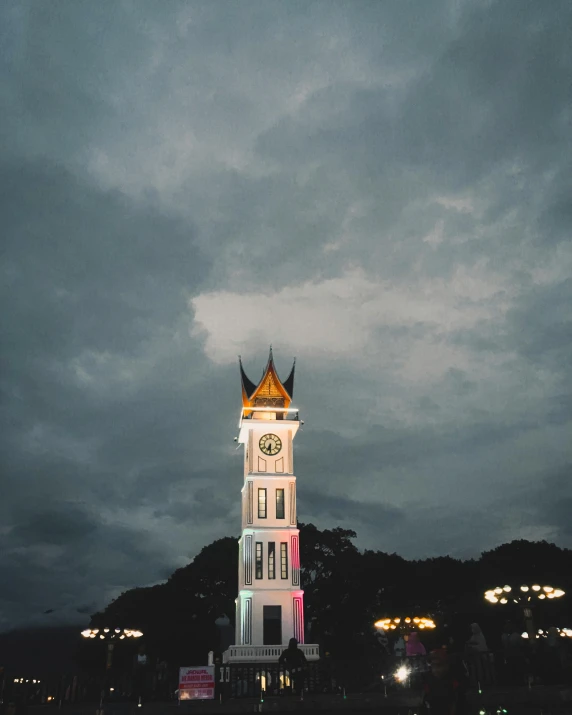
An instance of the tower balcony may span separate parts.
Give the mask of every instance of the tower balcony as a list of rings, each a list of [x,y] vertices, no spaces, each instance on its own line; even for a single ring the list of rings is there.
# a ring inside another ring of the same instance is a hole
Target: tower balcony
[[[282,420],[299,422],[299,409],[295,407],[285,407],[280,404],[270,404],[271,400],[267,400],[265,405],[242,407],[239,423],[239,428],[243,420]]]
[[[250,406],[242,408],[238,425],[239,429],[239,435],[237,439],[239,443],[246,444],[248,431],[266,423],[270,423],[269,428],[274,432],[286,431],[291,430],[294,437],[299,427],[305,423],[299,418],[299,408],[271,406]]]
[[[226,663],[270,663],[278,660],[278,659],[287,646],[284,645],[232,645],[223,653],[223,662]],[[308,661],[315,661],[319,660],[319,645],[315,644],[299,644],[298,647],[303,651],[305,656]]]

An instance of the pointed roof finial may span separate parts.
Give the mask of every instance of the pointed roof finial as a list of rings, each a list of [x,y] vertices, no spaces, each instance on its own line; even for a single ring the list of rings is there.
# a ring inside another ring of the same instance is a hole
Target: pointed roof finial
[[[283,383],[283,385],[286,390],[291,398],[293,397],[294,379],[295,370],[296,362],[296,358],[294,358],[293,365],[291,371],[289,375]]]
[[[240,370],[243,395],[247,400],[253,394],[257,387],[247,376],[243,368],[241,357],[239,354],[239,366]]]

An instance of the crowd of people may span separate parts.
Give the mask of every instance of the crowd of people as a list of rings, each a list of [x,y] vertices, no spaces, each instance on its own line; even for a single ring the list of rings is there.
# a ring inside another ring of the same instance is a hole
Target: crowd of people
[[[456,643],[452,637],[440,647],[428,653],[417,632],[406,635],[399,634],[391,644],[385,631],[378,633],[378,640],[383,652],[389,656],[394,667],[396,661],[408,664],[408,671],[420,674],[426,701],[430,704],[432,712],[460,715],[464,712],[465,694],[470,685],[477,686],[494,682],[509,685],[541,684],[546,685],[562,684],[572,679],[572,643],[569,638],[563,638],[556,627],[551,627],[539,637],[529,638],[527,633],[522,633],[514,623],[506,622],[501,637],[502,652],[492,653],[481,627],[476,623],[471,624],[469,637]]]

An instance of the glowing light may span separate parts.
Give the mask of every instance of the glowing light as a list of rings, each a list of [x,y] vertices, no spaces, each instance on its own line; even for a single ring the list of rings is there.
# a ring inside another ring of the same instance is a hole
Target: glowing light
[[[106,637],[103,635],[98,636],[101,638],[99,639],[103,639]]]
[[[90,633],[92,634],[88,637],[92,638],[96,638],[96,634],[94,633]]]
[[[501,594],[503,589],[499,587],[496,587],[494,590],[495,593],[497,594]]]
[[[120,639],[124,639],[125,637],[124,635],[120,635],[119,638]]]
[[[92,629],[92,631],[94,634],[98,634],[99,633],[99,629]]]
[[[250,411],[258,411],[281,412],[299,412],[300,410],[296,407],[289,406],[288,408],[282,408],[273,406],[269,407],[256,407],[244,407],[243,410]]]
[[[532,588],[532,590],[536,591],[540,591],[541,589],[542,588],[538,585],[533,585]]]
[[[104,628],[104,633],[108,633],[110,630],[109,628]]]
[[[554,589],[550,586],[544,586],[543,589],[546,593],[549,593],[553,591]]]
[[[564,595],[566,593],[561,589],[555,589],[554,594],[554,596],[558,598]]]
[[[115,633],[119,633],[122,631],[119,629],[115,629]]]
[[[506,584],[503,588],[503,591],[508,593],[509,592],[511,591],[511,586],[507,585]]]
[[[543,594],[540,594],[539,597],[540,600],[544,599],[547,597]]]
[[[507,599],[506,598],[502,598],[501,600],[500,598],[500,602],[501,604],[505,604],[507,603]]]
[[[91,637],[91,631],[92,630],[88,629],[81,632],[81,635],[85,638]]]
[[[522,634],[522,638],[528,639],[529,637],[528,633],[527,632],[523,632]]]
[[[521,585],[520,590],[524,592],[528,592],[529,591],[529,587],[527,586],[522,586]]]
[[[409,617],[401,618],[403,617],[396,617],[392,619],[388,618],[380,619],[374,623],[374,627],[379,629],[390,630],[388,629],[394,630],[401,626],[401,627],[406,626],[411,627],[412,623],[413,623],[420,628],[435,628],[435,624],[432,619],[425,617],[417,617],[413,618]]]
[[[547,598],[552,599],[555,597],[554,594],[555,593],[548,593],[547,596]]]
[[[410,673],[409,669],[405,666],[404,665],[399,667],[397,671],[395,673],[395,679],[399,681],[400,682],[404,682],[408,677]]]

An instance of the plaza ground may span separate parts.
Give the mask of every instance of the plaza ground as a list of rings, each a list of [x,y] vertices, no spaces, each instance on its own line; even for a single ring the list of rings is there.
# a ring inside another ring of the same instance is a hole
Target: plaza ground
[[[430,711],[422,709],[420,693],[404,691],[386,697],[382,694],[348,694],[345,698],[340,695],[308,695],[302,700],[298,697],[269,697],[262,702],[253,698],[230,699],[225,702],[215,701],[198,701],[179,704],[175,701],[146,703],[140,709],[134,703],[111,703],[106,706],[102,715],[189,715],[236,715],[255,712],[278,713],[297,711],[331,713],[355,713],[382,712],[388,715],[419,715]],[[544,687],[527,688],[517,687],[490,687],[480,695],[475,690],[468,693],[467,715],[483,711],[489,715],[496,714],[498,707],[504,707],[510,715],[531,715],[572,714],[572,688]],[[96,704],[83,703],[63,706],[63,710],[69,715],[98,715]],[[46,706],[29,707],[30,715],[33,711],[48,710]]]

